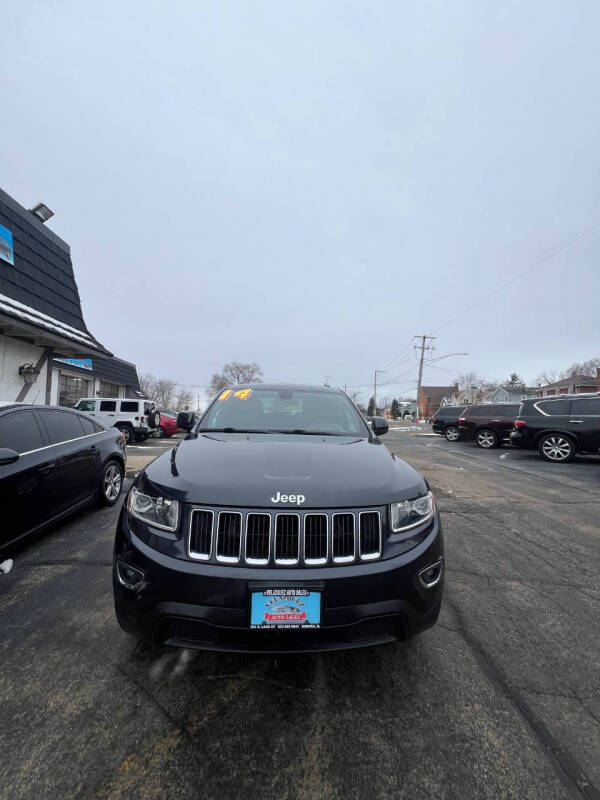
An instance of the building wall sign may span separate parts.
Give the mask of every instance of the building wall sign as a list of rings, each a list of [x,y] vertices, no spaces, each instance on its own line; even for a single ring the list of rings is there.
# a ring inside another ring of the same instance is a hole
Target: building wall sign
[[[54,360],[65,364],[83,369],[89,370],[93,370],[92,359],[62,358],[55,357]]]
[[[11,231],[0,224],[0,258],[13,266],[14,264],[13,237]]]

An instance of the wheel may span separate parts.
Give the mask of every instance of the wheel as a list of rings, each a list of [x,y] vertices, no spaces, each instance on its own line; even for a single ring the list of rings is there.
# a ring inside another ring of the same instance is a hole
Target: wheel
[[[444,435],[447,440],[451,442],[454,442],[458,440],[460,435],[458,427],[452,425],[447,427],[444,431]]]
[[[129,445],[133,444],[135,440],[135,434],[133,428],[129,425],[117,425],[116,427],[123,432],[125,436],[126,444]]]
[[[166,436],[166,432],[163,426],[159,426],[159,427],[156,434],[158,438],[165,438]]]
[[[123,479],[123,467],[116,461],[109,461],[105,466],[102,472],[100,483],[100,498],[103,505],[110,506],[114,505],[117,501],[122,491]]]
[[[572,439],[563,434],[557,433],[553,433],[543,436],[538,445],[538,450],[541,456],[547,460],[553,462],[568,462],[572,461],[575,455],[575,445]]]
[[[482,429],[476,433],[476,444],[480,447],[486,449],[490,449],[498,446],[499,440],[497,434],[493,430],[487,429]]]
[[[146,416],[147,416],[148,426],[151,428],[157,428],[160,424],[160,413],[157,411],[149,411]]]

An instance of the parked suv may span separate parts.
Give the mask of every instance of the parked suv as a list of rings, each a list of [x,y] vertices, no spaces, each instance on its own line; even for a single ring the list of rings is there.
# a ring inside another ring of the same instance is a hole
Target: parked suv
[[[432,419],[432,428],[433,432],[441,434],[445,436],[447,440],[453,442],[459,440],[459,426],[458,419],[466,407],[465,406],[459,407],[446,406],[439,408]]]
[[[570,462],[576,453],[597,452],[600,448],[600,394],[586,394],[526,400],[521,403],[518,416],[515,421],[515,429],[511,434],[511,442],[514,446],[525,449],[537,449],[542,457],[553,462]]]
[[[431,490],[422,474],[386,449],[379,437],[389,429],[386,420],[376,416],[369,427],[344,392],[323,387],[260,384],[227,387],[197,421],[192,411],[178,414],[178,424],[189,433],[173,450],[158,457],[137,475],[120,515],[115,539],[113,581],[117,619],[123,628],[138,637],[182,647],[241,652],[285,652],[314,651],[364,646],[407,638],[433,625],[438,617],[443,591],[443,549],[441,523]]]
[[[460,438],[466,440],[474,440],[479,447],[486,449],[498,447],[503,441],[509,439],[519,408],[519,404],[481,404],[467,407],[459,419],[459,426]]]
[[[75,406],[76,409],[97,419],[107,427],[115,427],[124,432],[127,444],[131,444],[134,440],[141,441],[146,439],[150,430],[157,428],[160,423],[160,413],[156,411],[154,403],[147,400],[112,398],[81,398]]]

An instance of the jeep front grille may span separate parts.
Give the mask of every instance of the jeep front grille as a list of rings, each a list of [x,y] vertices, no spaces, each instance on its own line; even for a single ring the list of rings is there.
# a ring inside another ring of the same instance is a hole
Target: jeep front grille
[[[191,558],[199,560],[253,566],[275,565],[292,567],[301,564],[312,566],[340,565],[376,559],[382,555],[382,531],[380,511],[291,512],[245,511],[196,508],[192,509],[190,521],[188,551]]]

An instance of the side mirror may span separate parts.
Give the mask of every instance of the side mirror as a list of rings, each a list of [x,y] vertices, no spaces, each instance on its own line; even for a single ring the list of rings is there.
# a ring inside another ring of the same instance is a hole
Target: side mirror
[[[16,462],[21,456],[15,451],[11,449],[7,448],[0,448],[0,466],[10,464]]]
[[[190,431],[194,425],[196,420],[196,416],[195,412],[191,411],[185,411],[183,412],[179,412],[177,416],[177,426],[183,430]]]
[[[378,416],[374,416],[372,420],[371,425],[373,431],[376,436],[381,436],[388,432],[389,428],[389,424],[385,418]]]

